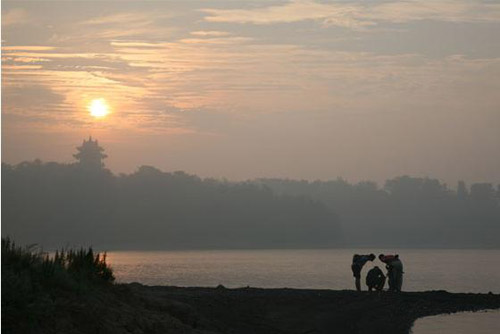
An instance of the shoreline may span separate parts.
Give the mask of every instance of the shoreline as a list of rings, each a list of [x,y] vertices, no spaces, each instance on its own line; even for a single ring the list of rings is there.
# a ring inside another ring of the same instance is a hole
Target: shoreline
[[[133,296],[144,303],[150,311],[165,310],[178,319],[186,326],[186,332],[198,333],[200,330],[205,333],[270,333],[409,333],[415,320],[428,316],[466,311],[476,311],[492,309],[500,309],[500,294],[450,293],[443,291],[407,292],[398,293],[382,292],[358,292],[351,290],[319,290],[282,288],[278,289],[246,288],[227,289],[221,286],[214,288],[158,286],[147,286],[136,283],[120,284],[120,288],[129,290]]]
[[[2,291],[2,329],[11,333],[120,334],[306,334],[338,333],[352,334],[378,333],[389,334],[409,334],[415,320],[428,316],[465,311],[476,311],[500,309],[500,294],[450,293],[445,291],[403,292],[399,293],[344,290],[276,288],[270,289],[249,287],[228,289],[222,286],[206,287],[145,286],[139,283],[122,283],[112,284],[96,281],[91,282],[79,281],[71,284],[52,281],[40,286],[41,290],[32,293],[29,301],[23,299],[17,281],[9,280],[11,287]],[[9,291],[12,296],[3,295]]]

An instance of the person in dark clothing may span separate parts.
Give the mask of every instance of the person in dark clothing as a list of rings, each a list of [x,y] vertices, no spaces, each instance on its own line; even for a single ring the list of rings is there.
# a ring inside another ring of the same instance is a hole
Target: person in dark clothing
[[[366,284],[368,287],[369,291],[373,291],[371,290],[374,289],[378,291],[382,291],[385,284],[386,278],[381,269],[377,266],[376,266],[370,270],[367,274],[366,280]]]
[[[376,258],[374,254],[365,255],[361,255],[355,254],[353,257],[351,268],[353,273],[353,275],[355,278],[355,284],[357,291],[361,291],[361,272],[362,268],[368,261],[372,261]]]
[[[395,291],[395,286],[394,271],[393,273],[392,268],[390,265],[386,265],[385,267],[387,271],[386,276],[387,274],[388,282],[388,291]]]
[[[403,278],[403,265],[400,259],[399,260],[399,255],[389,255],[379,254],[379,258],[382,262],[386,263],[386,267],[388,271],[387,275],[389,282],[389,291],[395,291],[400,292],[402,288]]]

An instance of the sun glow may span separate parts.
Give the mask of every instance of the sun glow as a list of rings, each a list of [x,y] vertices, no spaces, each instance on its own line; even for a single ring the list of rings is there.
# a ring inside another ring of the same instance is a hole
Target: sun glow
[[[108,115],[109,113],[109,107],[105,99],[101,98],[97,99],[95,99],[91,101],[87,108],[90,113],[91,116],[97,118],[102,118]]]

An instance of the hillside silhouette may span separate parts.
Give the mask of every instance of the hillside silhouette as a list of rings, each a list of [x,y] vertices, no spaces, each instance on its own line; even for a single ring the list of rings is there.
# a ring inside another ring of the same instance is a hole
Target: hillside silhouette
[[[90,245],[110,249],[308,248],[368,246],[403,247],[500,247],[500,188],[488,183],[472,184],[469,189],[462,181],[455,192],[436,179],[404,176],[388,180],[382,189],[372,182],[349,183],[342,179],[312,182],[278,179],[265,179],[243,182],[232,182],[202,178],[182,172],[165,172],[150,166],[139,167],[135,173],[115,175],[105,168],[103,161],[106,156],[96,140],[89,139],[77,148],[76,163],[66,164],[36,160],[13,165],[2,163],[2,235],[12,237],[22,244],[37,243],[49,248],[71,245]]]

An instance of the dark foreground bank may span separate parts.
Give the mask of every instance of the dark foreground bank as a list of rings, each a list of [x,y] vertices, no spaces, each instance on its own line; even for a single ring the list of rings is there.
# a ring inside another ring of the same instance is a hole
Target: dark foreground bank
[[[416,318],[444,313],[500,308],[500,294],[460,294],[441,291],[421,292],[408,292],[397,294],[347,291],[245,288],[238,289],[208,288],[151,287],[133,283],[102,287],[77,297],[73,295],[52,296],[47,299],[44,316],[24,322],[9,323],[2,316],[2,327],[10,333],[247,333],[396,333],[408,333]]]
[[[208,333],[268,334],[329,333],[408,333],[416,318],[443,313],[500,308],[500,295],[488,294],[453,294],[442,291],[401,293],[389,293],[319,290],[243,288],[239,289],[209,288],[150,287],[139,284],[115,284],[112,270],[106,262],[105,254],[96,253],[91,249],[61,250],[51,255],[34,250],[30,247],[18,247],[12,240],[2,238],[2,290],[1,311],[2,330],[6,333],[122,334]]]

